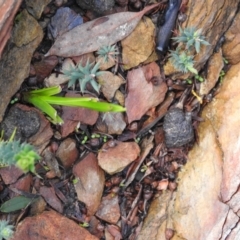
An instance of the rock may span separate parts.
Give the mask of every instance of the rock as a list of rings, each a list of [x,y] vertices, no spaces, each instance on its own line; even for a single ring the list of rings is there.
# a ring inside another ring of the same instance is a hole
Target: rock
[[[224,57],[227,59],[230,64],[235,64],[239,62],[240,60],[240,27],[238,23],[239,23],[240,19],[240,12],[238,12],[235,17],[230,27],[225,34],[225,41],[222,48]]]
[[[124,64],[124,69],[129,69],[137,66],[147,60],[150,55],[154,52],[155,44],[154,35],[155,27],[153,23],[150,19],[146,17],[143,21],[142,19],[137,26],[130,35],[121,41],[122,47],[122,60]]]
[[[99,152],[98,157],[98,162],[100,167],[109,174],[113,174],[121,171],[132,162],[135,160],[140,153],[140,149],[137,143],[133,142],[123,142],[111,140],[103,145],[103,146]]]
[[[0,108],[0,122],[1,122],[6,108],[9,103],[11,98],[17,91],[20,87],[25,78],[28,77],[32,55],[35,50],[41,41],[43,36],[42,30],[37,21],[24,10],[19,17],[19,21],[17,25],[24,26],[22,28],[15,26],[13,31],[14,31],[16,36],[18,35],[17,32],[19,32],[19,38],[21,35],[21,40],[15,39],[13,38],[12,42],[10,42],[7,48],[9,50],[4,53],[0,62],[0,93],[1,97]],[[21,42],[25,44],[20,47],[14,46],[13,47],[13,43],[15,44],[15,40],[17,43]]]
[[[20,104],[15,104],[9,111],[4,119],[1,124],[1,128],[4,132],[5,139],[9,139],[14,131],[15,127],[16,129],[15,139],[18,140],[25,141],[32,136],[37,133],[40,127],[40,120],[38,114],[35,110],[36,109],[25,107],[24,105]]]
[[[31,144],[35,146],[39,153],[43,152],[42,151],[48,143],[53,134],[53,132],[51,128],[50,123],[44,116],[40,111],[35,108],[20,104],[15,104],[8,112],[0,126],[4,133],[4,138],[9,139],[13,132],[16,127],[15,139],[21,139],[21,141],[27,141]]]
[[[26,6],[27,9],[29,13],[37,19],[39,19],[41,16],[44,9],[51,1],[52,0],[34,0],[36,1],[29,0],[25,0]]]
[[[76,0],[77,3],[81,8],[91,10],[97,13],[102,14],[107,11],[111,10],[115,4],[115,0],[82,0]]]
[[[13,20],[18,9],[21,3],[21,1],[17,0],[9,0],[7,1],[1,1],[0,4],[0,17],[1,15],[0,24],[0,60],[4,48],[7,42],[11,35],[12,26],[13,24]]]
[[[97,240],[98,238],[92,235],[85,229],[73,221],[53,211],[46,211],[34,217],[29,217],[25,218],[22,222],[18,224],[16,231],[11,239],[14,240],[18,240],[22,239],[27,240],[52,239],[60,239],[83,240]]]
[[[164,118],[163,127],[163,129],[165,137],[165,142],[167,147],[170,148],[177,148],[187,144],[194,140],[194,133],[192,123],[191,113],[186,112],[185,114],[182,109],[175,107],[169,110],[166,114]]]
[[[193,147],[189,154],[187,163],[182,169],[178,176],[178,188],[169,204],[169,216],[165,222],[171,222],[171,227],[175,233],[172,240],[193,239],[203,240],[224,239],[239,239],[239,221],[240,209],[239,198],[240,194],[239,187],[240,177],[239,173],[240,171],[239,156],[240,152],[239,139],[240,117],[238,110],[240,107],[240,97],[238,89],[240,88],[240,62],[236,65],[232,66],[226,74],[219,92],[213,100],[204,109],[201,117],[205,120],[200,123],[198,130],[199,139],[198,144]],[[158,229],[159,232],[165,233],[166,229],[163,224]]]
[[[81,201],[85,203],[88,211],[86,215],[90,216],[94,215],[97,210],[100,203],[103,191],[105,181],[104,172],[100,168],[98,165],[96,157],[93,153],[89,153],[89,154],[77,164],[75,165],[73,169],[73,173],[77,180],[75,187],[79,201]]]
[[[76,147],[76,141],[70,138],[66,138],[63,142],[62,141],[56,153],[56,155],[59,159],[65,168],[68,168],[72,166],[73,164],[77,159],[79,153],[77,148]]]
[[[96,211],[96,216],[101,219],[109,223],[116,224],[118,221],[120,217],[120,208],[118,202],[118,196],[111,193],[110,194],[102,198],[102,200],[97,212]]]
[[[108,101],[112,101],[112,99],[114,96],[116,91],[121,85],[125,83],[125,80],[122,78],[108,71],[103,71],[101,75],[97,77],[97,80],[101,87],[101,90],[104,95]]]

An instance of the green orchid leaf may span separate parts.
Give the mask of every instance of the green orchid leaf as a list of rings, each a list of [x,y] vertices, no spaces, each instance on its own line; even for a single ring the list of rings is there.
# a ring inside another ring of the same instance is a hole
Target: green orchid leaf
[[[0,208],[0,211],[5,213],[9,213],[15,211],[20,210],[27,207],[30,204],[37,199],[28,198],[23,196],[18,196],[13,198],[3,203]]]

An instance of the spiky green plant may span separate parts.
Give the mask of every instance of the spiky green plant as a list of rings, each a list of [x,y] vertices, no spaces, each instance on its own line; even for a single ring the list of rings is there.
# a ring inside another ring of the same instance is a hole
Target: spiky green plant
[[[31,91],[23,93],[23,99],[27,102],[31,103],[49,116],[54,124],[62,124],[63,120],[58,116],[57,111],[50,104],[65,106],[74,107],[82,107],[90,109],[101,112],[123,112],[127,110],[120,105],[104,102],[100,102],[99,99],[95,98],[88,97],[78,98],[65,97],[53,96],[61,92],[61,87],[57,86],[36,90]]]
[[[110,60],[114,60],[114,62],[116,57],[119,53],[119,52],[116,47],[116,45],[106,45],[108,46],[104,46],[100,48],[97,52],[97,54],[98,54],[100,58],[102,58],[104,62],[108,62]]]
[[[193,60],[194,56],[190,55],[189,55],[185,52],[180,52],[180,50],[178,49],[174,51],[170,51],[170,60],[175,68],[184,73],[191,72],[195,74],[198,74],[197,70],[194,67],[194,62]]]
[[[9,221],[1,220],[0,221],[0,240],[5,239],[7,240],[11,238],[14,232],[13,230],[14,226],[13,225],[9,225],[8,222]]]
[[[175,37],[172,39],[179,43],[183,43],[184,44],[186,49],[190,51],[193,47],[195,49],[198,54],[199,54],[201,45],[210,45],[205,39],[205,37],[201,34],[202,30],[200,29],[197,30],[195,27],[190,27],[182,29],[180,26],[179,32],[179,36]]]
[[[63,73],[69,78],[68,87],[68,88],[73,86],[74,89],[75,87],[76,81],[78,80],[80,87],[80,89],[82,93],[86,91],[85,90],[87,83],[90,83],[94,89],[96,91],[99,93],[100,86],[96,81],[96,77],[102,74],[101,70],[100,72],[99,70],[98,72],[100,63],[99,62],[94,65],[94,63],[89,63],[89,59],[84,67],[83,65],[82,67],[82,62],[81,62],[76,66],[72,67],[68,70],[64,70]]]

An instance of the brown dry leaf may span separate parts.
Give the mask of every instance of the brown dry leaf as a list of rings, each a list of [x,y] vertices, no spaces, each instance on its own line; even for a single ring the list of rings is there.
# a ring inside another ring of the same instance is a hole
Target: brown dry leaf
[[[75,185],[75,190],[76,190],[79,201],[81,201],[85,203],[88,210],[87,215],[92,216],[96,212],[100,203],[103,191],[105,181],[104,172],[100,168],[98,165],[96,157],[93,153],[89,153],[88,155],[77,164],[73,167],[73,172],[75,176],[78,180],[76,184]]]
[[[60,200],[58,199],[56,195],[53,187],[47,187],[43,186],[41,187],[39,192],[49,205],[60,213],[64,212],[63,211],[63,207]]]
[[[62,137],[66,137],[67,136],[74,131],[78,124],[81,123],[89,125],[94,125],[97,120],[99,113],[96,111],[91,110],[89,109],[78,107],[69,107],[63,106],[62,109],[62,116],[61,116],[64,122],[62,126],[61,124],[61,131]],[[81,97],[80,94],[74,93],[75,92],[70,92],[65,95],[67,97]]]
[[[145,66],[129,71],[127,76],[128,88],[128,94],[126,98],[125,103],[127,110],[128,122],[130,123],[135,120],[139,120],[149,109],[158,105],[164,100],[167,90],[167,86],[165,82],[161,79],[159,66],[154,62]]]
[[[83,24],[74,28],[68,32],[57,38],[54,44],[45,56],[54,55],[65,57],[81,55],[85,53],[96,51],[102,46],[111,45],[123,39],[129,35],[137,25],[140,20],[145,13],[159,5],[160,4],[154,4],[145,8],[139,12],[124,12],[108,15]]]
[[[154,35],[155,27],[152,21],[148,18],[143,18],[145,19],[139,22],[139,23],[132,33],[127,37],[123,40],[121,41],[122,47],[122,59],[124,66],[123,66],[126,70],[137,66],[141,63],[148,59],[148,58],[152,53],[154,51],[155,45],[155,39]]]
[[[114,96],[116,91],[121,85],[125,83],[125,80],[122,78],[108,71],[102,71],[102,74],[98,77],[97,78],[98,82],[101,86],[101,90],[106,98],[110,102]]]
[[[140,149],[137,143],[133,142],[123,142],[112,140],[103,145],[98,155],[98,160],[99,166],[103,169],[109,174],[113,174],[122,171],[123,169],[137,158],[140,152]]]

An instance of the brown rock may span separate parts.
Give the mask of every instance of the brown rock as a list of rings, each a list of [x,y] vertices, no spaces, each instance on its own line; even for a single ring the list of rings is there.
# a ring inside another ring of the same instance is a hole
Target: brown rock
[[[131,34],[123,40],[121,41],[122,47],[122,57],[124,65],[124,67],[126,70],[137,66],[141,63],[148,59],[148,58],[152,53],[154,51],[155,45],[154,35],[155,27],[151,20],[147,17],[143,20],[145,21],[141,20],[137,26]]]
[[[103,197],[100,205],[97,212],[96,211],[96,216],[101,219],[109,223],[116,224],[118,221],[120,217],[120,208],[118,202],[118,197],[117,195],[113,196],[111,192],[110,194],[105,197]]]
[[[104,172],[100,168],[98,165],[96,157],[93,153],[89,153],[88,155],[77,164],[75,165],[73,169],[73,173],[77,179],[78,180],[76,184],[75,185],[75,190],[76,190],[79,201],[85,202],[88,212],[86,213],[90,216],[94,215],[97,210],[100,203],[103,191],[105,181]]]
[[[66,138],[63,142],[62,141],[56,153],[56,155],[59,159],[65,168],[68,168],[72,166],[72,165],[77,159],[79,153],[77,148],[76,147],[76,141],[70,138]]]
[[[29,35],[33,34],[34,39],[29,42],[25,41],[24,42],[25,34],[21,35],[23,36],[22,42],[26,43],[22,47],[12,46],[9,45],[8,51],[4,53],[0,62],[0,93],[1,97],[0,108],[0,121],[1,123],[6,108],[11,98],[16,92],[19,88],[22,83],[29,73],[31,59],[33,53],[41,41],[43,36],[43,33],[41,28],[35,19],[26,12],[28,11],[23,11],[19,19],[19,24],[23,23],[22,26],[26,27],[22,29],[18,29],[18,31],[29,33],[26,39],[33,39]]]
[[[121,85],[125,83],[125,80],[122,78],[108,71],[103,71],[103,73],[99,76],[97,77],[98,83],[101,85],[101,89],[104,95],[107,99],[108,101],[112,101],[112,99],[114,96],[116,91]]]
[[[225,34],[225,41],[222,48],[224,57],[227,59],[230,64],[235,64],[239,62],[240,60],[240,28],[239,24],[240,18],[240,12],[238,12],[235,17],[230,27]]]
[[[1,60],[1,55],[6,44],[11,35],[12,26],[13,24],[13,20],[18,9],[21,4],[22,1],[20,0],[10,0],[6,1],[2,0],[0,2],[0,17],[1,15],[0,22],[0,58]]]
[[[85,229],[81,227],[73,221],[53,211],[46,211],[39,215],[32,217],[25,218],[22,222],[18,225],[13,237],[10,239],[14,240],[18,240],[22,239],[26,240],[55,239],[60,239],[65,240],[69,239],[74,240],[97,240],[98,238],[92,235]]]
[[[99,166],[103,169],[109,174],[113,174],[121,171],[128,165],[136,159],[140,153],[140,149],[137,143],[133,142],[122,142],[111,140],[103,145],[98,155],[98,160]]]
[[[52,0],[37,0],[33,1],[29,0],[25,0],[27,9],[29,13],[35,17],[37,19],[39,19],[41,16],[44,9],[51,1]]]

